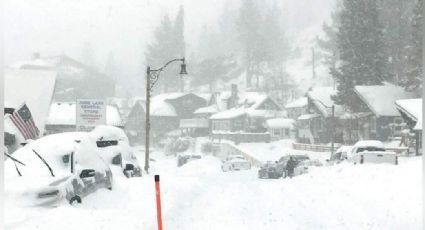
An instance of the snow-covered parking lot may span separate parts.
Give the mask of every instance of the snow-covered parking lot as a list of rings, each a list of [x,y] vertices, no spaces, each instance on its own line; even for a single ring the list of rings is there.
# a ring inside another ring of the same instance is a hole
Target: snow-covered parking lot
[[[13,192],[14,182],[6,179],[5,204],[6,229],[73,229],[156,229],[156,211],[153,173],[161,175],[161,189],[164,229],[282,229],[422,229],[422,157],[402,158],[399,165],[375,164],[355,165],[344,163],[329,167],[311,168],[309,173],[291,179],[261,180],[257,178],[257,167],[247,171],[231,172],[221,172],[221,161],[213,156],[205,156],[201,159],[192,161],[181,167],[177,167],[176,157],[167,157],[158,152],[152,156],[155,160],[152,165],[153,172],[140,178],[128,179],[118,172],[115,175],[115,182],[113,191],[103,189],[85,198],[82,204],[71,206],[66,203],[60,204],[54,208],[33,207],[22,201]],[[138,158],[142,166],[143,156],[139,154]]]

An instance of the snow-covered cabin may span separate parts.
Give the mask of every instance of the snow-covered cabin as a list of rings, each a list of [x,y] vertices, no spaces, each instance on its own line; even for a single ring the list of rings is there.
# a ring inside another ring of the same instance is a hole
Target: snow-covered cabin
[[[335,125],[335,142],[342,142],[341,138],[340,132],[337,128],[337,117],[343,113],[343,106],[335,105],[331,97],[336,94],[336,90],[331,87],[317,87],[311,89],[306,93],[307,101],[307,113],[300,115],[297,119],[298,134],[297,137],[298,142],[307,143],[329,143],[332,139],[332,126]],[[332,106],[334,106],[334,118],[332,115]]]
[[[268,119],[266,122],[268,131],[270,135],[272,141],[276,140],[285,139],[291,139],[295,137],[294,131],[295,120],[286,118],[275,118],[273,119]]]
[[[307,113],[307,109],[308,101],[307,97],[301,97],[285,105],[285,110],[287,114],[287,117],[292,119],[296,119],[303,114],[305,114]]]
[[[282,115],[282,108],[270,97],[267,94],[258,92],[246,92],[238,94],[237,106],[214,114],[209,118],[212,122],[212,134],[235,133],[245,132],[246,133],[263,133],[267,132],[266,124],[265,123],[267,119],[273,118]]]
[[[55,101],[74,101],[79,98],[90,99],[90,98],[97,99],[105,99],[108,97],[113,97],[115,93],[115,83],[111,77],[97,71],[92,68],[77,61],[65,55],[40,57],[42,56],[36,52],[31,60],[21,62],[13,64],[11,67],[15,69],[26,70],[52,70],[57,72],[57,76],[55,85],[55,89],[53,99]]]
[[[76,129],[76,106],[75,102],[56,102],[51,104],[50,109],[45,127],[46,133],[48,134],[52,134],[64,132],[74,132]],[[124,126],[122,121],[117,107],[108,105],[106,107],[106,124],[109,125],[121,128]]]
[[[11,113],[16,109],[17,109],[25,103],[29,109],[33,118],[35,124],[40,131],[41,136],[45,132],[44,127],[49,113],[49,109],[52,99],[57,75],[57,71],[45,70],[26,70],[6,69],[4,76],[4,82],[6,87],[4,87],[4,106],[5,110],[4,127],[4,131],[10,134],[8,141],[9,145],[12,135],[15,143],[10,146],[9,152],[13,152],[25,138],[22,135],[10,119],[7,113]]]
[[[174,93],[170,93],[160,94],[152,97],[150,105],[151,129],[154,136],[160,135],[179,129],[187,129],[191,128],[190,124],[191,124],[190,120],[195,118],[194,111],[200,107],[204,107],[207,103],[205,99],[193,93],[185,93],[178,92]]]
[[[375,139],[385,141],[393,137],[398,137],[401,135],[401,131],[406,127],[396,107],[395,102],[398,100],[414,98],[414,94],[410,92],[406,92],[403,87],[402,87],[385,82],[383,85],[355,86],[354,90],[359,100],[364,106],[362,111],[356,111],[357,113],[352,115],[352,121],[355,122],[353,126],[349,128],[352,132],[358,132],[359,139]],[[360,114],[363,116],[355,116]]]
[[[410,131],[414,133],[415,151],[416,154],[422,154],[422,112],[423,114],[422,105],[423,101],[422,98],[416,98],[414,99],[409,99],[397,100],[395,103],[397,109],[401,115],[404,121],[407,125],[409,127]]]

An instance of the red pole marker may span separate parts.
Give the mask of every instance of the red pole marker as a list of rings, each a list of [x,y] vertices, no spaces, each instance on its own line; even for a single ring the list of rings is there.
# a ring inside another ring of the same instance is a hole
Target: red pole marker
[[[156,198],[157,212],[158,230],[162,230],[162,224],[161,207],[160,190],[160,185],[159,180],[160,182],[159,175],[155,175],[155,180]]]

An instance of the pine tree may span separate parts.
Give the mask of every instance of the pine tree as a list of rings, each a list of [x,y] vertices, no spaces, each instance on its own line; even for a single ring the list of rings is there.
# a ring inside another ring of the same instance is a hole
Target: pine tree
[[[317,37],[316,41],[320,49],[320,51],[324,59],[322,63],[331,68],[335,68],[337,61],[339,58],[339,54],[337,38],[337,29],[340,25],[340,14],[342,6],[338,0],[336,8],[331,14],[331,23],[323,23],[322,29],[324,33],[324,37]]]
[[[184,41],[177,39],[175,33],[177,31],[181,32],[180,37],[181,40],[183,32],[182,27],[184,26],[183,22],[173,24],[167,15],[162,18],[161,25],[155,30],[154,34],[155,38],[152,44],[148,45],[146,53],[145,52],[146,61],[151,68],[159,68],[172,59],[182,57],[180,52],[184,52]],[[168,92],[170,89],[175,90],[181,87],[181,83],[179,84],[178,68],[171,66],[162,71],[160,79],[158,81],[158,87],[162,86],[164,92]],[[174,26],[177,24],[178,26]]]
[[[241,44],[243,55],[243,62],[246,72],[246,84],[249,89],[252,85],[252,78],[255,74],[257,78],[257,88],[258,86],[258,76],[260,67],[264,52],[262,45],[264,40],[261,33],[261,27],[263,19],[260,10],[259,12],[260,7],[255,4],[253,0],[244,0],[240,8],[239,13],[239,18],[237,22],[238,29],[239,35],[239,40]]]
[[[384,39],[390,58],[389,65],[389,69],[394,75],[393,83],[399,83],[406,74],[407,72],[407,52],[406,45],[407,47],[410,39],[406,39],[406,35],[410,34],[411,32],[410,20],[416,0],[382,0],[377,2],[381,20],[384,31]]]
[[[340,16],[341,23],[337,31],[338,45],[338,49],[340,53],[340,65],[331,69],[331,74],[338,84],[337,88],[338,92],[334,99],[337,104],[344,104],[353,110],[357,110],[358,103],[353,102],[355,101],[354,85],[375,85],[391,79],[391,75],[388,70],[388,56],[384,42],[382,27],[379,21],[377,4],[375,0],[344,0],[342,10]]]
[[[408,54],[408,67],[407,76],[403,83],[407,90],[416,92],[418,96],[422,95],[422,90],[423,68],[422,46],[423,40],[423,0],[418,0],[415,7],[413,16],[411,20],[412,29],[410,37],[410,44],[407,48]]]

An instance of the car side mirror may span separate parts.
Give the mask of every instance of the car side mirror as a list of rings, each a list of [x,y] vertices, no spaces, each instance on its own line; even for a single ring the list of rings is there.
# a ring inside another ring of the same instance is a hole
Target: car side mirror
[[[276,165],[278,162],[279,161],[275,161]]]
[[[80,178],[87,178],[94,177],[95,175],[95,170],[91,169],[85,169],[83,170],[82,170],[80,174]]]

